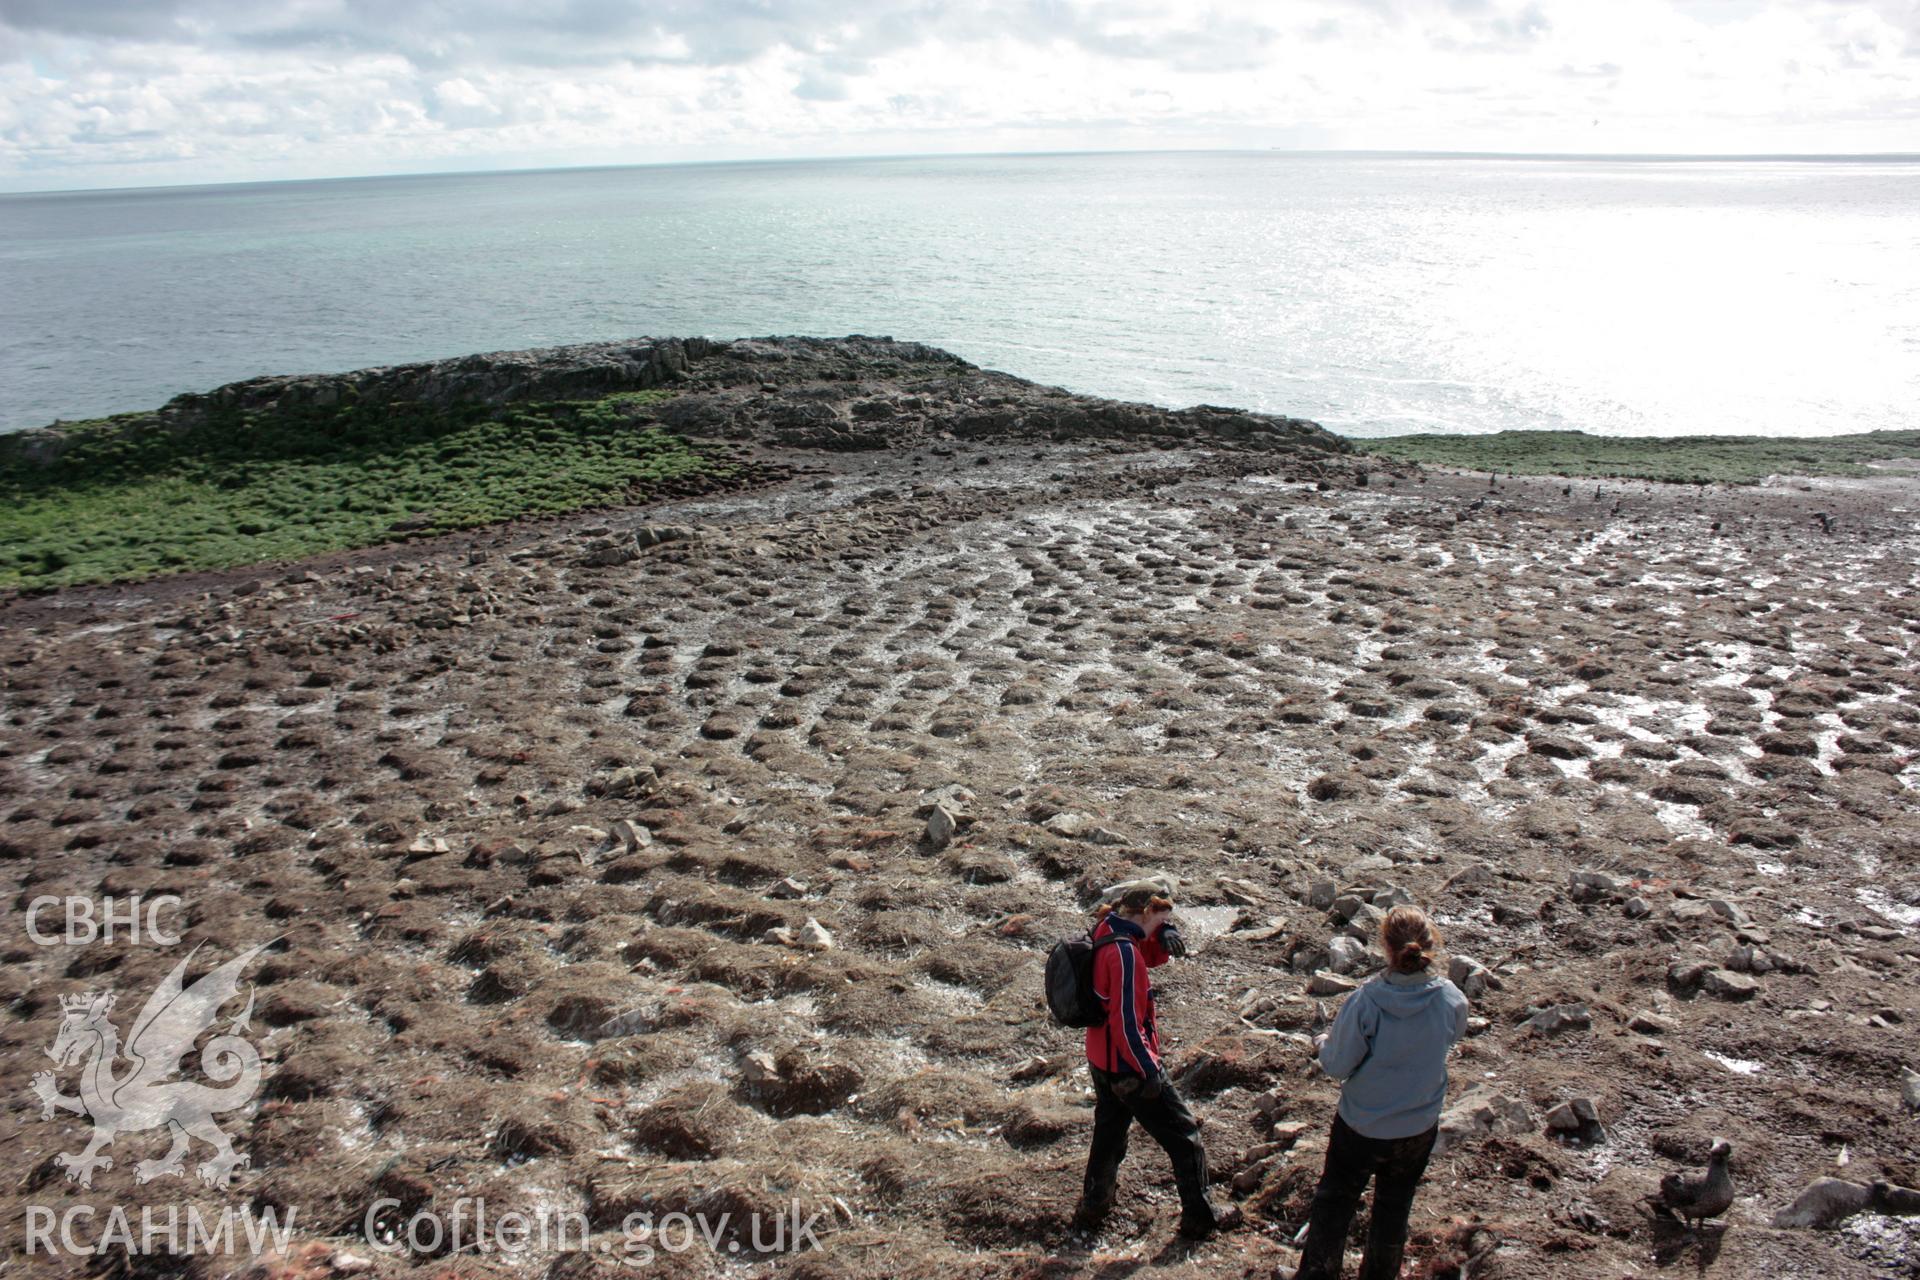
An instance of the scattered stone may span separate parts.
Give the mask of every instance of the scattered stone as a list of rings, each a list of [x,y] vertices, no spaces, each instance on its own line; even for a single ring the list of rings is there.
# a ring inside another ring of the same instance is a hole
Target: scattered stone
[[[1241,906],[1254,906],[1259,904],[1262,900],[1258,887],[1245,880],[1222,877],[1217,880],[1222,897],[1230,904]]]
[[[1505,926],[1522,926],[1537,921],[1541,916],[1542,906],[1523,903],[1496,902],[1492,908],[1492,915],[1495,923]]]
[[[1724,967],[1737,973],[1752,974],[1767,974],[1780,967],[1770,953],[1763,948],[1749,944],[1739,944],[1727,953],[1724,963]]]
[[[1349,936],[1341,935],[1333,938],[1328,946],[1329,961],[1335,973],[1344,975],[1355,973],[1371,966],[1372,957],[1365,944]]]
[[[1371,899],[1371,905],[1384,912],[1400,905],[1410,905],[1414,903],[1413,895],[1403,886],[1394,885],[1375,892]]]
[[[1307,895],[1307,906],[1317,910],[1327,910],[1333,906],[1337,893],[1337,884],[1331,880],[1319,880],[1311,883]]]
[[[1841,932],[1851,932],[1870,941],[1889,943],[1903,941],[1906,935],[1900,930],[1869,923],[1847,922],[1841,925]]]
[[[1366,903],[1359,906],[1349,918],[1344,928],[1344,935],[1365,944],[1378,937],[1386,913],[1370,903]]]
[[[1391,869],[1394,864],[1392,860],[1379,853],[1366,853],[1340,867],[1340,875],[1348,882],[1356,881],[1373,874]]]
[[[1760,991],[1760,984],[1753,978],[1717,966],[1708,968],[1700,977],[1701,989],[1714,996],[1728,1000],[1741,1000],[1750,999]]]
[[[1668,1023],[1653,1014],[1638,1011],[1628,1021],[1628,1028],[1639,1034],[1651,1036],[1665,1035],[1670,1029]]]
[[[1739,930],[1747,930],[1753,927],[1750,919],[1744,911],[1736,905],[1723,899],[1683,899],[1674,903],[1670,910],[1671,917],[1678,922],[1714,921],[1727,924]]]
[[[615,838],[609,830],[585,824],[576,824],[568,828],[568,835],[579,836],[585,849],[596,851],[610,846],[616,842]]]
[[[1581,1003],[1568,1003],[1550,1007],[1537,1012],[1522,1024],[1526,1032],[1549,1038],[1572,1031],[1591,1028],[1591,1016],[1587,1006]]]
[[[1742,908],[1724,899],[1709,899],[1706,903],[1708,909],[1735,928],[1744,930],[1752,928],[1751,920]]]
[[[786,877],[774,884],[768,891],[766,897],[782,900],[792,900],[804,897],[808,891],[808,884],[791,877]]]
[[[651,829],[623,818],[612,823],[608,832],[610,839],[620,846],[624,853],[631,854],[648,847],[654,842]]]
[[[1549,1130],[1587,1143],[1605,1142],[1605,1130],[1600,1123],[1596,1105],[1589,1096],[1576,1096],[1558,1104],[1545,1114],[1544,1121]]]
[[[1293,972],[1301,974],[1312,974],[1325,968],[1329,961],[1329,953],[1326,947],[1295,937],[1288,955],[1288,965]]]
[[[830,932],[815,919],[810,916],[806,921],[794,934],[794,944],[802,948],[816,950],[828,950],[834,946],[834,940]]]
[[[1587,903],[1604,900],[1618,895],[1624,886],[1623,882],[1604,872],[1588,870],[1577,870],[1569,874],[1570,897],[1577,903]]]
[[[1498,877],[1486,863],[1475,863],[1454,874],[1444,886],[1447,891],[1482,891],[1494,888],[1498,883]]]
[[[1449,960],[1449,980],[1471,1001],[1478,1002],[1497,981],[1486,967],[1476,960],[1466,956],[1455,954]]]
[[[1442,1114],[1435,1149],[1436,1155],[1466,1142],[1482,1139],[1500,1133],[1527,1133],[1533,1130],[1532,1114],[1524,1102],[1489,1085],[1479,1085],[1470,1090]]]
[[[934,851],[944,850],[951,842],[958,829],[958,822],[954,814],[943,804],[936,804],[927,820],[925,831],[925,839]]]
[[[1062,812],[1053,815],[1040,824],[1046,829],[1058,835],[1069,838],[1081,838],[1093,824],[1093,820],[1086,815],[1070,812]]]
[[[610,798],[623,798],[646,795],[658,788],[660,780],[656,771],[650,766],[642,767],[624,766],[617,769],[598,785],[598,793]]]
[[[1282,1121],[1274,1123],[1270,1131],[1271,1139],[1282,1151],[1290,1148],[1313,1126],[1307,1121]]]
[[[589,548],[578,562],[584,567],[612,567],[626,564],[637,558],[637,553],[631,546],[621,545],[602,539],[589,544]]]
[[[689,539],[695,536],[694,530],[684,526],[642,526],[633,533],[633,543],[636,548],[644,549],[667,542]]]
[[[1682,957],[1671,962],[1667,974],[1668,984],[1678,991],[1691,991],[1699,986],[1708,970],[1713,967],[1710,962]]]
[[[1920,1111],[1920,1073],[1908,1068],[1902,1067],[1901,1094],[1904,1106],[1910,1111]]]
[[[1308,994],[1318,997],[1329,997],[1347,994],[1357,989],[1359,984],[1348,978],[1322,971],[1311,975],[1306,988]]]

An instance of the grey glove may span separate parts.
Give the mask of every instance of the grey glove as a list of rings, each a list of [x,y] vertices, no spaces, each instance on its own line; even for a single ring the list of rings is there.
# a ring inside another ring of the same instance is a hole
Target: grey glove
[[[1161,943],[1171,957],[1184,958],[1189,953],[1183,937],[1172,923],[1164,924],[1159,933]]]

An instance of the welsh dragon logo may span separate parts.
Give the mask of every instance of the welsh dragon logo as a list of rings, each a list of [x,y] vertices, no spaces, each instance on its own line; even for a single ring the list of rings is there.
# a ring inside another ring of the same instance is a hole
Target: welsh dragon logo
[[[181,1171],[192,1137],[213,1148],[213,1155],[197,1167],[198,1177],[209,1186],[228,1187],[235,1169],[250,1162],[248,1155],[236,1152],[212,1115],[240,1107],[250,1100],[261,1082],[261,1059],[254,1045],[241,1036],[252,1016],[254,995],[250,987],[245,1011],[203,1047],[200,1060],[203,1073],[214,1082],[234,1082],[223,1088],[171,1079],[201,1033],[215,1025],[219,1008],[236,994],[242,970],[269,944],[262,944],[224,963],[183,991],[183,975],[194,953],[181,960],[148,998],[122,1048],[109,1015],[116,999],[112,992],[88,992],[61,1000],[64,1018],[48,1055],[61,1069],[84,1061],[78,1097],[60,1095],[53,1070],[37,1073],[32,1083],[47,1120],[59,1109],[89,1117],[95,1129],[83,1153],[57,1155],[68,1180],[90,1188],[95,1170],[112,1168],[112,1158],[100,1154],[118,1135],[167,1126],[173,1145],[162,1158],[139,1161],[134,1172],[138,1183]]]

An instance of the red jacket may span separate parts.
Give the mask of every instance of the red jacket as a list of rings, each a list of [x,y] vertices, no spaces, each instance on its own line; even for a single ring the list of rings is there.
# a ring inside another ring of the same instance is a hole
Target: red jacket
[[[1170,957],[1159,936],[1148,937],[1138,925],[1110,911],[1091,934],[1094,941],[1116,934],[1122,940],[1095,950],[1092,989],[1108,1010],[1104,1024],[1086,1029],[1085,1046],[1089,1064],[1109,1072],[1151,1078],[1161,1071],[1153,990],[1146,970],[1166,963]]]

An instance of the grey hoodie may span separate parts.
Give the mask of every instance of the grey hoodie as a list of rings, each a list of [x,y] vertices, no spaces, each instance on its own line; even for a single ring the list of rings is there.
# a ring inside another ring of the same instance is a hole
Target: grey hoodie
[[[1329,1075],[1344,1082],[1338,1112],[1350,1127],[1368,1138],[1393,1139],[1415,1136],[1434,1126],[1444,1105],[1448,1080],[1445,1056],[1464,1032],[1469,1008],[1466,997],[1447,979],[1429,971],[1414,974],[1382,973],[1347,997],[1319,1054],[1320,1063]]]

